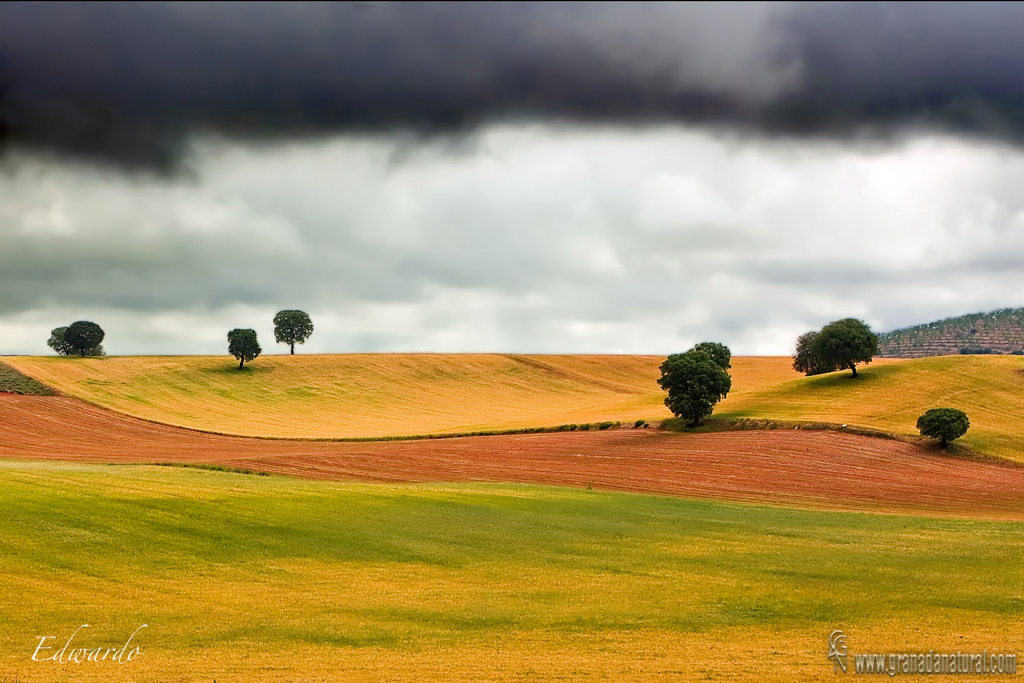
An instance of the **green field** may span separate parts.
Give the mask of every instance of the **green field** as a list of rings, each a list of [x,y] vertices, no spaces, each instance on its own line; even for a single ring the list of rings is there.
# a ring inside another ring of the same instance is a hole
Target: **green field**
[[[378,485],[327,483],[177,468],[26,463],[0,461],[0,680],[128,680],[221,681],[290,680],[617,680],[817,680],[833,674],[825,654],[831,629],[844,628],[852,651],[954,648],[1017,652],[1024,649],[1024,524],[791,510],[580,490],[498,485]],[[83,622],[91,625],[78,636],[81,647],[118,646],[144,622],[138,659],[128,664],[31,662],[38,635],[57,635],[62,642]]]

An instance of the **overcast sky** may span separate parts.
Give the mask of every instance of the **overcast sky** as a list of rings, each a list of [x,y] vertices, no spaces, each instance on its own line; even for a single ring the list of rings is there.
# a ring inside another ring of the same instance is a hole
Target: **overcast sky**
[[[108,354],[225,353],[229,328],[254,327],[267,353],[288,351],[273,343],[271,318],[282,307],[309,311],[317,330],[302,352],[447,351],[668,354],[707,339],[727,343],[736,354],[789,354],[796,335],[840,317],[860,317],[880,331],[970,312],[1024,305],[1024,41],[1024,5],[557,4],[203,4],[73,5],[11,2],[0,6],[0,353],[46,353],[49,329],[85,318],[104,326]]]

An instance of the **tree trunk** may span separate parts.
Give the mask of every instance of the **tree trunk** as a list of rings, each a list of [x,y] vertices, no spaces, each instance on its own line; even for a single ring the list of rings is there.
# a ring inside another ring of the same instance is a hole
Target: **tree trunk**
[[[294,355],[295,352],[294,347],[295,349],[295,344],[293,341],[291,344],[291,355]]]
[[[850,368],[852,371],[852,378],[856,378],[857,376],[857,371],[855,366],[855,362],[850,364]]]
[[[240,361],[239,366],[239,370],[243,369],[244,360],[244,356]]]

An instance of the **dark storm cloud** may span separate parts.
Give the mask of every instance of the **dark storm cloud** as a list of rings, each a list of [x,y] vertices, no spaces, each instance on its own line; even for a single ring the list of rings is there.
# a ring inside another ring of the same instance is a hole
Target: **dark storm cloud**
[[[660,20],[724,24],[722,12],[674,8],[514,3],[421,4],[344,2],[331,4],[109,3],[39,4],[15,3],[4,6],[0,20],[0,94],[5,139],[12,144],[102,158],[124,164],[169,168],[180,160],[189,132],[211,131],[244,137],[298,137],[342,130],[391,131],[399,127],[422,131],[465,130],[483,121],[522,116],[613,119],[647,117],[668,109],[702,110],[719,106],[711,94],[672,85],[676,56],[668,35],[655,36],[662,45],[645,46]]]
[[[0,144],[102,160],[126,167],[173,170],[182,163],[192,133],[214,133],[247,140],[292,139],[338,132],[463,132],[485,122],[530,119],[623,123],[678,121],[781,134],[871,135],[924,125],[1018,141],[1024,128],[1024,80],[1018,77],[1024,61],[1024,6],[995,4],[828,4],[820,5],[600,3],[159,3],[10,3],[0,5]]]
[[[848,3],[808,4],[789,14],[787,34],[803,68],[800,89],[769,112],[770,124],[797,132],[855,132],[861,128],[876,133],[880,127],[932,126],[951,132],[1010,139],[1019,143],[1024,135],[1024,81],[1019,77],[1024,63],[1024,43],[1019,39],[1024,25],[1024,5],[1014,3],[969,2],[965,3]]]

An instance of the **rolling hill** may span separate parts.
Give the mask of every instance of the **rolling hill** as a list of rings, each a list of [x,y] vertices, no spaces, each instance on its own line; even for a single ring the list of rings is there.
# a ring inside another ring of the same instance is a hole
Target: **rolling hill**
[[[980,352],[1007,354],[1024,352],[1024,308],[1009,308],[987,313],[976,313],[942,320],[885,333],[879,335],[880,356],[898,358],[918,358],[932,356],[960,354],[963,348],[975,353]]]
[[[356,354],[352,355],[267,357],[240,373],[230,361],[220,357],[6,358],[5,362],[67,395],[146,420],[218,433],[266,437],[326,439],[435,435],[520,429],[605,421],[658,420],[669,416],[656,383],[661,356],[547,356],[395,354]],[[1024,461],[1024,358],[960,355],[909,360],[882,359],[862,368],[860,380],[852,381],[845,372],[805,378],[791,369],[788,357],[733,358],[733,391],[714,411],[718,424],[743,418],[843,424],[908,436],[915,435],[916,418],[931,407],[957,407],[968,413],[972,426],[962,444],[987,454]]]
[[[207,431],[239,435],[293,438],[352,438],[446,434],[556,426],[560,424],[669,418],[657,381],[662,356],[532,356],[476,354],[355,354],[278,356],[261,358],[241,372],[231,360],[220,357],[5,358],[4,362],[67,395],[140,418]],[[798,376],[786,358],[737,358],[733,362],[734,401],[751,392]]]
[[[751,417],[798,421],[815,420],[868,428],[903,435],[916,435],[916,419],[929,408],[952,407],[964,410],[972,421],[968,434],[958,442],[983,453],[1024,461],[1024,360],[1018,357],[957,355],[941,357],[873,363],[862,370],[857,380],[850,380],[848,371],[786,381],[750,394],[716,412],[721,418]]]

